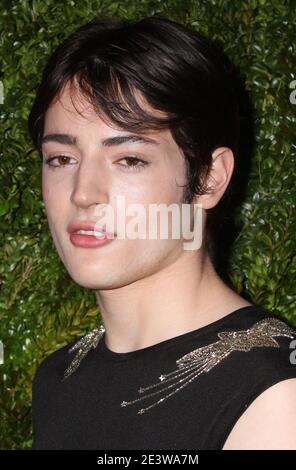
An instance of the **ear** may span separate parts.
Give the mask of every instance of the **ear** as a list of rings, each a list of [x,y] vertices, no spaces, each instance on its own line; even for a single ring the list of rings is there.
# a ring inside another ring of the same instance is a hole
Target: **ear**
[[[211,169],[205,182],[204,183],[207,189],[205,194],[196,197],[194,202],[202,205],[202,209],[209,209],[217,205],[226,190],[231,179],[234,167],[234,158],[232,150],[227,147],[219,147],[213,152]]]

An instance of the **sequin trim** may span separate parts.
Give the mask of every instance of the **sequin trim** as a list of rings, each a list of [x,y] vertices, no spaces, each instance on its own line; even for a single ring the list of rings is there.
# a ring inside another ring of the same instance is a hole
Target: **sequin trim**
[[[195,380],[199,376],[209,371],[219,364],[233,352],[238,351],[248,352],[255,347],[280,347],[274,336],[283,336],[292,338],[296,335],[296,331],[291,328],[283,321],[273,318],[268,318],[255,323],[250,329],[237,331],[225,331],[218,333],[219,340],[206,346],[194,350],[184,355],[176,361],[177,369],[169,373],[163,374],[159,377],[160,382],[145,387],[141,387],[138,391],[139,394],[144,394],[152,389],[156,389],[156,391],[131,401],[123,401],[120,407],[127,407],[147,398],[152,397],[167,390],[172,389],[172,391],[160,399],[145,408],[141,408],[137,413],[141,415],[157,405],[162,403],[170,397],[178,392]],[[159,388],[169,382],[173,383],[163,388]]]
[[[69,349],[68,354],[78,350],[76,355],[66,370],[64,374],[63,380],[67,379],[71,375],[76,371],[84,357],[87,355],[91,348],[96,348],[102,336],[105,331],[104,325],[99,326],[101,327],[95,329],[83,337]]]

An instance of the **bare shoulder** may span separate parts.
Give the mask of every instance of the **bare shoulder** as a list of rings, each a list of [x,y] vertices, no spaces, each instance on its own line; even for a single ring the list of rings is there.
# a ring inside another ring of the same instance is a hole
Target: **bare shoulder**
[[[224,445],[223,450],[254,450],[258,449],[263,450],[296,450],[296,378],[289,378],[281,381],[270,387],[262,393],[253,401],[236,423],[228,437]]]

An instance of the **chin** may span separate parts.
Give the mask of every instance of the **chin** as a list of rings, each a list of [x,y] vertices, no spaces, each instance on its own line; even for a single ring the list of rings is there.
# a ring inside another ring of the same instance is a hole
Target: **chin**
[[[79,275],[77,276],[70,275],[73,281],[79,285],[84,288],[96,290],[107,290],[113,288],[108,282],[104,282],[103,280],[91,278],[87,276],[83,276]]]
[[[107,290],[122,287],[128,283],[128,281],[120,278],[122,277],[119,274],[118,276],[112,271],[109,276],[105,274],[105,270],[101,270],[97,273],[92,273],[86,269],[84,270],[81,269],[77,270],[68,270],[69,274],[73,281],[82,287],[95,290]]]

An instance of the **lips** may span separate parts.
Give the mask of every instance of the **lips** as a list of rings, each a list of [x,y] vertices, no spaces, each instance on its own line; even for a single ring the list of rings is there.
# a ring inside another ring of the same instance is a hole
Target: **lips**
[[[73,245],[80,248],[98,248],[106,245],[113,241],[116,236],[96,227],[93,223],[79,222],[74,223],[69,225],[68,230],[70,236],[70,240]],[[103,233],[102,237],[94,233],[92,234],[78,233],[79,230],[97,232],[101,231]]]
[[[69,224],[68,229],[67,228],[68,233],[73,234],[77,232],[79,230],[84,230],[95,231],[104,233],[106,237],[112,238],[116,235],[111,233],[107,232],[102,228],[97,227],[94,223],[78,222],[80,221]],[[84,235],[87,236],[89,235]]]

